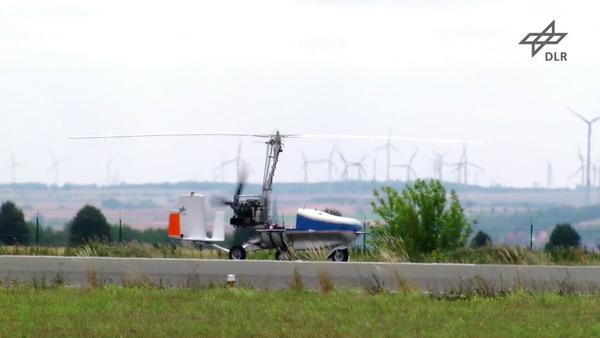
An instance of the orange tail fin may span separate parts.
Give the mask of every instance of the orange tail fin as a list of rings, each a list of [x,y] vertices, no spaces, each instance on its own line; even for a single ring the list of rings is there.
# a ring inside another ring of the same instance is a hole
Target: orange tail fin
[[[168,237],[181,238],[180,219],[180,215],[178,211],[174,211],[169,214]]]

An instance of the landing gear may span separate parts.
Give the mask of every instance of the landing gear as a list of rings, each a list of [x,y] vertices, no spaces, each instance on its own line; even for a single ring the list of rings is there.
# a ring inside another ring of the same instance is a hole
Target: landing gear
[[[246,259],[246,251],[243,247],[239,245],[234,245],[229,251],[229,258],[232,260],[242,260]]]
[[[343,248],[339,248],[333,250],[329,257],[331,261],[342,262],[347,262],[349,258],[349,256],[348,249]]]
[[[291,259],[289,252],[285,251],[287,250],[277,249],[276,253],[275,254],[275,259],[281,261],[287,261]]]

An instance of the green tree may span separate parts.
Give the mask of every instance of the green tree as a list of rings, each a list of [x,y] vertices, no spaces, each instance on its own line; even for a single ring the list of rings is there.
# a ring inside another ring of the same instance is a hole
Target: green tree
[[[480,230],[475,235],[471,240],[470,245],[473,248],[479,248],[492,245],[492,241],[490,236],[486,233]]]
[[[0,242],[11,245],[18,244],[27,244],[29,241],[29,229],[25,221],[23,212],[11,201],[7,201],[0,206]]]
[[[572,247],[578,247],[580,244],[580,237],[578,233],[570,224],[566,223],[557,224],[551,233],[549,241],[546,245],[546,249],[552,249]]]
[[[82,209],[80,209],[72,221],[69,227],[69,234],[70,232],[69,240],[70,244],[75,245],[95,240],[105,241],[110,240],[110,226],[101,211],[97,208],[86,204]]]
[[[448,194],[439,180],[431,180],[427,181],[418,179],[413,183],[405,186],[401,193],[390,187],[386,187],[374,191],[375,201],[371,203],[373,211],[380,216],[383,222],[379,227],[374,227],[372,231],[374,244],[377,245],[377,241],[391,236],[399,238],[404,242],[406,253],[414,258],[414,254],[429,253],[435,250],[444,251],[464,247],[471,232],[472,225],[467,219],[456,193],[452,191]]]

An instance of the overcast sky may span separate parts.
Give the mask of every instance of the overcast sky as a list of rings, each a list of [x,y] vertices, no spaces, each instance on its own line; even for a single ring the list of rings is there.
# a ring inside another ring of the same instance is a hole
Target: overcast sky
[[[392,134],[408,136],[485,139],[487,146],[469,146],[469,158],[487,169],[476,178],[481,185],[499,184],[517,186],[545,185],[547,162],[553,162],[555,186],[575,185],[577,178],[567,178],[579,166],[577,148],[585,149],[585,125],[567,111],[567,105],[587,116],[600,115],[600,49],[597,43],[600,27],[598,2],[536,1],[402,1],[216,1],[3,1],[0,10],[0,168],[9,164],[11,152],[18,162],[17,181],[53,182],[51,151],[63,160],[60,164],[60,182],[105,184],[107,162],[112,159],[109,174],[126,183],[214,179],[217,164],[235,156],[238,138],[194,138],[100,141],[67,141],[69,135],[163,132],[247,131],[251,132],[330,133]],[[295,140],[287,142],[276,181],[302,180],[302,151],[311,159],[326,157],[334,142],[329,140]],[[432,151],[448,152],[448,162],[457,162],[461,145],[437,145],[396,142],[401,153],[393,155],[394,164],[404,163],[417,146],[420,150],[414,167],[421,176],[432,176]],[[372,152],[382,141],[338,141],[338,147],[351,161],[369,153],[365,165],[370,179],[376,157],[378,179],[385,178],[385,154]],[[557,31],[569,33],[559,45],[547,46],[533,59],[529,47],[517,44],[528,32],[541,32],[554,19]],[[261,178],[265,145],[244,138],[241,155],[249,162],[253,182]],[[568,62],[544,62],[545,51],[568,53]],[[326,180],[326,166],[313,166],[309,179]],[[593,138],[592,160],[600,160],[600,134]],[[11,170],[0,171],[0,182],[11,181]],[[220,178],[234,180],[234,169],[230,166]],[[403,178],[405,174],[397,168],[392,177]],[[444,175],[455,180],[456,174],[447,169]]]

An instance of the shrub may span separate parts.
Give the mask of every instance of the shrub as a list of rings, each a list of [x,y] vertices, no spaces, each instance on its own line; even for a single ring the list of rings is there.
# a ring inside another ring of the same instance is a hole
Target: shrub
[[[87,205],[80,209],[72,221],[69,228],[70,238],[70,245],[77,245],[91,241],[99,240],[100,241],[106,241],[110,240],[110,226],[105,217],[100,210],[90,205]]]
[[[579,247],[580,243],[580,237],[576,230],[568,223],[564,223],[560,224],[557,224],[553,230],[550,236],[549,241],[546,245],[546,250],[561,249],[572,247]]]
[[[27,244],[29,241],[29,229],[25,221],[23,211],[18,209],[14,203],[10,201],[7,201],[0,206],[0,242],[11,245],[18,244]]]
[[[492,245],[492,241],[489,235],[481,230],[476,233],[476,235],[471,239],[470,246],[473,248],[479,248]]]
[[[472,224],[467,220],[462,207],[454,190],[448,194],[439,180],[431,180],[427,181],[418,179],[413,184],[405,186],[401,193],[390,187],[386,187],[374,191],[375,201],[371,203],[374,212],[382,218],[383,222],[381,226],[372,228],[374,246],[385,235],[402,238],[406,252],[411,257],[419,254],[433,252],[434,250],[443,251],[464,247],[472,230]]]

